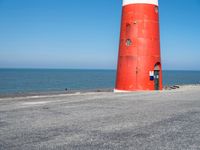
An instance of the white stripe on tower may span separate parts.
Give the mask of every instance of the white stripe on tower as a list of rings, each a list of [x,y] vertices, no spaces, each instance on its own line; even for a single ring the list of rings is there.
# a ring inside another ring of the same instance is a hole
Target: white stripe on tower
[[[123,6],[131,4],[152,4],[158,6],[158,0],[123,0]]]

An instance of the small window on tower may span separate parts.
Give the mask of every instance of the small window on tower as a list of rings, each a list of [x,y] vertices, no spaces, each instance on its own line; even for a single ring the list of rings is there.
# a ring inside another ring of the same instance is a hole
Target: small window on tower
[[[127,23],[126,26],[126,33],[130,32],[131,26],[131,25]]]
[[[158,13],[158,6],[155,6],[155,12]]]
[[[131,46],[132,42],[131,39],[127,39],[126,42],[126,46]]]

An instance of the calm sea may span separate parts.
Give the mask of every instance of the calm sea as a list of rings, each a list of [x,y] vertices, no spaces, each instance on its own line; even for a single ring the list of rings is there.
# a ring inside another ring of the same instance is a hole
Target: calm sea
[[[112,70],[75,70],[63,69],[57,70],[49,69],[0,69],[0,95],[9,94],[24,94],[29,93],[46,92],[65,91],[66,87],[69,90],[82,90],[103,89],[113,89],[115,84],[115,77],[116,71]],[[200,82],[200,71],[163,71],[163,79],[164,85],[199,84]]]

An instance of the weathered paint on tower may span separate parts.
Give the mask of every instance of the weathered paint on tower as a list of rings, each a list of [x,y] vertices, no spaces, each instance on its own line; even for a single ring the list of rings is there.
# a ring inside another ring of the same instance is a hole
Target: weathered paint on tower
[[[120,43],[119,47],[118,66],[117,71],[116,86],[115,91],[127,91],[150,90],[162,90],[162,68],[161,64],[160,43],[159,18],[158,0],[123,0],[122,20],[121,24]]]

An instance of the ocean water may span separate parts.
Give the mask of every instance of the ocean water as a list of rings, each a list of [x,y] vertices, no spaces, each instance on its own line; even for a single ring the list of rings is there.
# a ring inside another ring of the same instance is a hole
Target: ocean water
[[[38,92],[48,92],[65,91],[66,87],[69,90],[84,90],[105,89],[113,89],[115,84],[115,80],[116,70],[80,70],[58,69],[0,69],[0,95],[15,94],[37,93]],[[193,84],[200,84],[200,71],[163,71],[163,85],[172,85]]]

